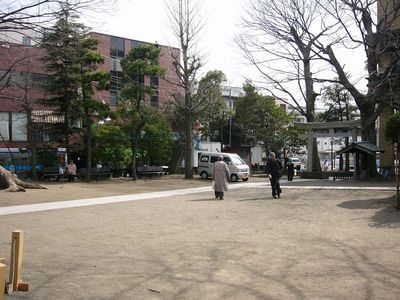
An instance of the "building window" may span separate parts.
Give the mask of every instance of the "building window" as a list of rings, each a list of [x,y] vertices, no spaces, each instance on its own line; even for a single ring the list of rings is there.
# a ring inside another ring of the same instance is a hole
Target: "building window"
[[[111,36],[110,39],[110,56],[114,58],[119,57],[119,58],[123,58],[125,55],[125,40],[122,38]]]
[[[134,75],[132,79],[135,83],[140,85],[144,85],[144,75]]]
[[[116,91],[110,90],[110,103],[108,103],[112,106],[116,106],[118,102],[118,91]]]
[[[49,79],[49,75],[45,74],[33,73],[31,73],[31,80],[32,84],[31,87],[41,88],[42,87],[47,83]]]
[[[27,118],[25,113],[12,113],[11,135],[13,141],[27,141]]]
[[[131,47],[133,48],[141,46],[147,44],[145,43],[140,41],[132,40],[131,43]]]
[[[10,141],[27,141],[27,118],[25,113],[9,112],[0,112],[0,126],[1,140]]]
[[[8,112],[0,112],[0,135],[1,133],[0,140],[2,140],[9,141],[10,137],[9,131],[10,131],[9,121],[9,117],[10,113]]]
[[[29,46],[33,43],[30,42],[32,42],[31,38],[27,36],[23,36],[22,39],[22,44],[25,45]]]
[[[122,72],[116,71],[110,71],[111,76],[110,85],[110,105],[115,106],[117,105],[119,93],[121,89]]]
[[[150,105],[155,107],[159,107],[159,80],[158,76],[151,76],[150,81],[150,85],[153,91],[153,95],[151,96]]]

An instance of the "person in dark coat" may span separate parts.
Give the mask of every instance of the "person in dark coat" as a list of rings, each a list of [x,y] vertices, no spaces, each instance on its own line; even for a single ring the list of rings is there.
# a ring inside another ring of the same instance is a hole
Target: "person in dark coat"
[[[289,158],[287,166],[287,175],[288,181],[293,181],[294,173],[294,165],[291,159]]]
[[[266,173],[268,176],[270,180],[272,191],[272,196],[275,198],[280,198],[280,194],[282,193],[280,186],[279,180],[281,176],[282,172],[282,165],[280,161],[276,159],[275,153],[271,151],[270,156],[270,157],[267,162],[266,167]]]
[[[224,191],[228,191],[228,183],[230,175],[229,170],[227,164],[223,161],[223,157],[219,156],[217,161],[214,163],[213,176],[213,186],[215,193],[215,198],[219,198],[221,200],[225,199],[224,198]]]

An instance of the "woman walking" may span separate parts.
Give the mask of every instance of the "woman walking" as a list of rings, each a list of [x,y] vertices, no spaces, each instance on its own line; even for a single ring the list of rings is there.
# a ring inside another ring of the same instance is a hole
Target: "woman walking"
[[[229,176],[230,178],[229,170],[227,164],[223,161],[223,157],[219,156],[217,161],[214,163],[213,176],[213,186],[215,193],[215,198],[218,199],[223,200],[224,198],[224,191],[228,191],[228,186]]]

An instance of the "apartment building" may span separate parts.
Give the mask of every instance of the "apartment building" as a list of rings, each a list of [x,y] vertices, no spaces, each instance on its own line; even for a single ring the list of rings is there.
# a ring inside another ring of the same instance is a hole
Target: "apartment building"
[[[175,94],[179,91],[176,84],[179,81],[174,68],[171,52],[172,51],[175,56],[179,55],[179,49],[161,45],[155,43],[151,43],[104,34],[96,32],[92,32],[91,35],[99,41],[97,51],[103,55],[105,59],[104,64],[98,68],[104,71],[108,71],[112,74],[111,87],[109,91],[98,92],[96,95],[110,105],[112,107],[116,107],[120,90],[122,71],[120,63],[121,59],[126,56],[130,49],[145,44],[153,44],[161,49],[160,60],[160,66],[166,70],[165,78],[151,77],[142,78],[144,84],[152,86],[156,92],[154,96],[147,100],[151,106],[162,108],[165,103],[171,95]]]
[[[2,153],[13,152],[17,154],[21,152],[20,150],[28,148],[28,120],[39,123],[62,123],[63,119],[54,115],[50,109],[43,106],[40,100],[46,97],[45,92],[41,89],[41,85],[47,78],[46,70],[42,58],[45,52],[29,39],[29,34],[0,34],[0,161]],[[97,91],[93,97],[97,100],[106,103],[114,110],[117,106],[121,85],[121,77],[122,71],[119,60],[124,57],[132,47],[136,47],[146,42],[93,32],[92,36],[99,40],[98,50],[105,58],[104,62],[98,69],[110,72],[112,76],[110,91]],[[142,78],[144,84],[152,86],[156,92],[154,96],[146,100],[151,105],[161,109],[170,96],[179,92],[179,88],[175,84],[178,80],[173,64],[171,50],[175,55],[179,55],[179,49],[165,46],[154,43],[161,51],[160,64],[166,71],[166,78],[150,77]],[[40,133],[43,141],[51,141],[51,136],[44,131]],[[33,112],[29,119],[27,115],[28,111]]]

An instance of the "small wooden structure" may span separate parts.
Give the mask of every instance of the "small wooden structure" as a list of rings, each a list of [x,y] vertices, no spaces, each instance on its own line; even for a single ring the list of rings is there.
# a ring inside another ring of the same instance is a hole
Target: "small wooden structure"
[[[354,174],[354,178],[363,180],[367,178],[367,174],[370,174],[368,167],[369,167],[368,160],[375,159],[375,154],[378,152],[385,152],[376,145],[368,141],[362,141],[360,142],[354,142],[338,151],[337,150],[337,154],[342,155],[347,153],[351,153],[355,154],[353,157]]]
[[[1,259],[0,257],[0,300],[2,300],[4,299],[5,285],[5,279],[6,265],[4,263],[4,259]]]

